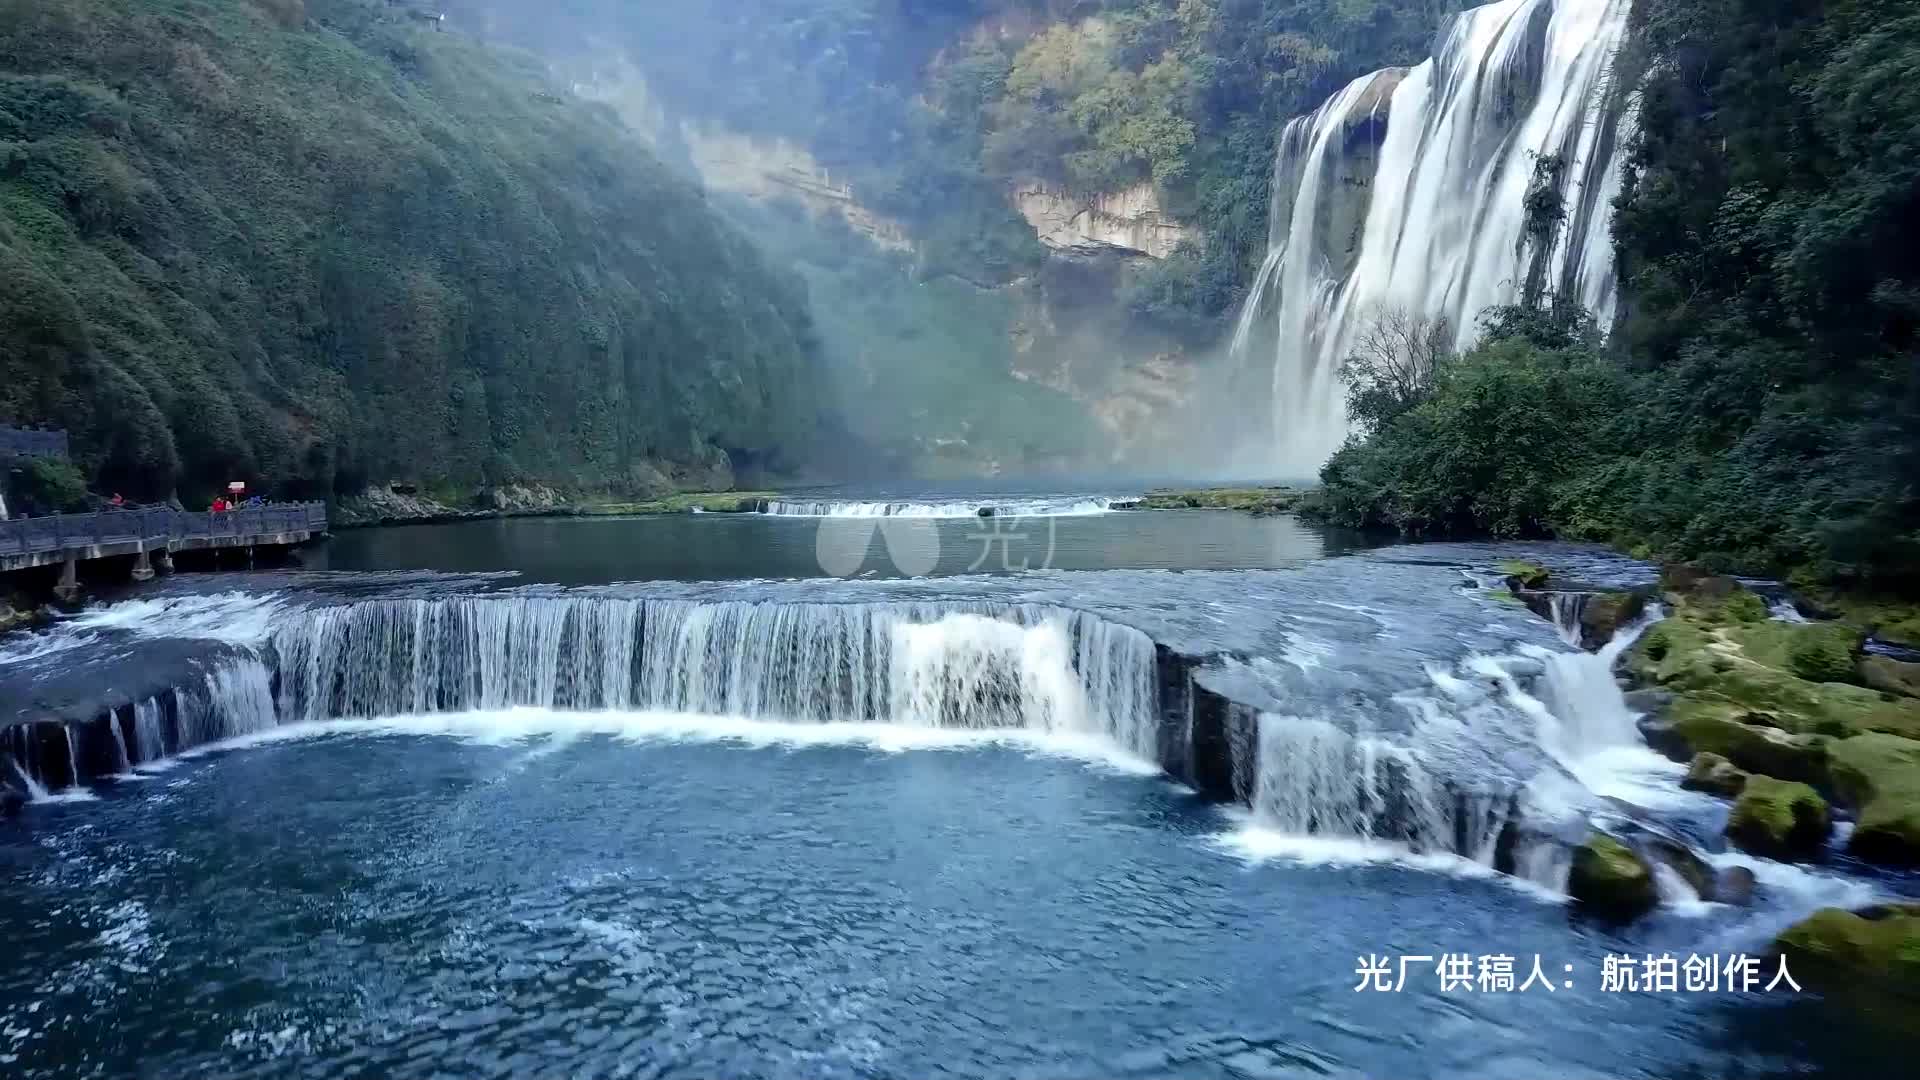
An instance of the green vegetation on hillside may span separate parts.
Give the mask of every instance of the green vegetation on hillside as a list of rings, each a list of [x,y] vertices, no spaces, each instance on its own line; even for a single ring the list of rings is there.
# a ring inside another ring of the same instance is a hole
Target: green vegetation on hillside
[[[1752,5],[1729,0],[1640,0],[1635,15],[1638,44],[1621,73],[1644,87],[1630,178],[1619,203],[1615,235],[1623,283],[1624,321],[1605,347],[1569,312],[1497,312],[1487,343],[1442,365],[1425,394],[1329,462],[1320,512],[1341,523],[1392,525],[1414,534],[1558,535],[1603,540],[1730,570],[1783,574],[1855,588],[1920,591],[1920,162],[1920,13],[1899,0],[1856,0],[1820,5]]]
[[[315,495],[403,477],[426,486],[496,484],[523,478],[613,491],[652,489],[679,465],[712,475],[731,449],[763,462],[804,451],[816,428],[813,332],[800,282],[769,270],[749,242],[710,211],[697,188],[669,175],[610,114],[553,88],[539,63],[428,29],[404,6],[357,0],[0,0],[0,421],[59,423],[74,433],[76,458],[99,488],[150,498],[176,489],[192,499],[233,478],[278,495]]]

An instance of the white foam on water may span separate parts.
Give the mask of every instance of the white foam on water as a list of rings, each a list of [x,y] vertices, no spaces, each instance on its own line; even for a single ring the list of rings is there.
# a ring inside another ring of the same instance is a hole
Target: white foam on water
[[[1096,734],[999,728],[938,728],[909,723],[888,724],[780,722],[741,717],[662,712],[567,712],[528,706],[475,712],[292,723],[202,745],[180,755],[183,760],[276,744],[348,736],[419,736],[456,738],[486,745],[514,745],[535,739],[605,736],[637,744],[653,742],[724,742],[756,747],[795,748],[849,745],[887,753],[933,750],[965,750],[1004,745],[1041,755],[1071,759],[1132,776],[1158,776],[1159,768]]]
[[[262,643],[270,639],[273,622],[285,609],[285,601],[277,595],[232,591],[212,594],[189,595],[125,601],[81,613],[62,625],[71,631],[112,630],[127,632],[146,638],[183,638],[246,645]]]
[[[1735,851],[1717,853],[1702,853],[1703,860],[1718,873],[1738,867],[1752,871],[1755,881],[1755,904],[1743,911],[1743,918],[1717,932],[1706,946],[1730,951],[1768,946],[1784,931],[1822,908],[1858,910],[1886,899],[1873,881],[1844,876],[1835,871],[1810,865],[1782,863]]]
[[[51,801],[51,793],[23,768],[16,762],[9,760],[16,775],[24,786],[30,801],[39,802]]]
[[[1774,602],[1769,608],[1770,617],[1774,620],[1794,624],[1807,624],[1809,621],[1789,599],[1781,599]]]
[[[1401,843],[1345,837],[1303,835],[1262,826],[1255,817],[1240,809],[1221,809],[1236,827],[1208,838],[1214,849],[1255,866],[1275,860],[1310,867],[1390,866],[1462,879],[1493,882],[1547,903],[1566,904],[1565,891],[1544,887],[1526,878],[1502,874],[1483,863],[1455,854],[1436,852],[1415,852]]]

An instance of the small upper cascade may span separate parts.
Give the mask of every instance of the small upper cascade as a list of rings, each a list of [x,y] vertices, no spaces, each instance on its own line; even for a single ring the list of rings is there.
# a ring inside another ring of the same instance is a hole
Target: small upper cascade
[[[1612,62],[1626,34],[1630,0],[1501,0],[1457,14],[1447,25],[1435,56],[1409,70],[1391,69],[1357,79],[1313,114],[1290,122],[1278,142],[1268,256],[1240,316],[1232,346],[1236,371],[1271,373],[1270,425],[1251,439],[1240,465],[1275,475],[1310,475],[1345,441],[1348,427],[1338,369],[1370,322],[1389,310],[1424,320],[1446,319],[1456,348],[1470,347],[1485,309],[1549,293],[1576,299],[1607,326],[1616,302],[1610,238],[1611,202],[1620,189],[1630,117],[1611,81]],[[1545,193],[1562,208],[1557,223],[1529,219],[1529,196]]]
[[[762,513],[770,516],[871,518],[876,517],[926,518],[968,518],[991,515],[1012,517],[1033,516],[1082,516],[1102,514],[1110,510],[1114,499],[1106,497],[1021,497],[996,500],[915,501],[807,500],[775,499],[764,503]]]

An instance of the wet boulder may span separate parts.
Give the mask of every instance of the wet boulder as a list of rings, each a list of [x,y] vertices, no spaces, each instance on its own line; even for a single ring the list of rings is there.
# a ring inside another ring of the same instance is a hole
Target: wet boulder
[[[1654,909],[1658,903],[1658,890],[1652,869],[1642,857],[1612,837],[1596,833],[1574,850],[1568,882],[1569,896],[1584,909],[1609,921],[1628,922]]]
[[[1715,872],[1688,844],[1673,836],[1650,833],[1638,839],[1637,849],[1646,857],[1669,869],[1690,887],[1701,900],[1717,900],[1718,882]]]
[[[1831,831],[1831,815],[1826,801],[1807,784],[1780,780],[1765,776],[1754,776],[1748,778],[1727,825],[1726,834],[1739,847],[1754,854],[1777,859],[1807,859],[1816,857]]]
[[[1736,906],[1748,906],[1752,903],[1757,883],[1753,870],[1743,865],[1726,869],[1717,875],[1712,898],[1715,902]]]
[[[1869,734],[1835,742],[1830,749],[1832,784],[1840,799],[1857,810],[1858,821],[1848,843],[1848,852],[1867,861],[1896,866],[1920,866],[1920,741],[1882,734]]]
[[[1720,755],[1710,752],[1703,752],[1694,757],[1681,786],[1686,789],[1730,797],[1741,795],[1750,775]]]

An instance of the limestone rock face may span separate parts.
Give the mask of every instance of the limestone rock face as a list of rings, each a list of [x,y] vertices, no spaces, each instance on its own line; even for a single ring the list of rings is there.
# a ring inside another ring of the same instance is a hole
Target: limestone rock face
[[[1034,230],[1041,243],[1051,249],[1089,255],[1112,252],[1162,259],[1172,254],[1177,245],[1197,234],[1172,219],[1165,211],[1151,182],[1116,192],[1077,195],[1051,189],[1042,183],[1023,184],[1013,195],[1013,204]]]
[[[334,523],[341,526],[371,525],[390,522],[439,520],[457,518],[470,512],[445,505],[427,496],[396,493],[386,487],[373,486],[358,495],[341,498],[332,509]]]
[[[851,229],[869,238],[875,245],[888,250],[910,251],[914,248],[905,225],[859,204],[849,184],[834,178],[805,148],[784,139],[769,139],[683,124],[678,133],[696,170],[709,188],[763,201],[790,197],[817,216],[830,215],[842,219]]]
[[[1651,869],[1644,859],[1620,842],[1603,834],[1596,834],[1575,849],[1568,884],[1569,895],[1583,907],[1606,919],[1622,922],[1630,921],[1651,910],[1658,904],[1658,889]]]

